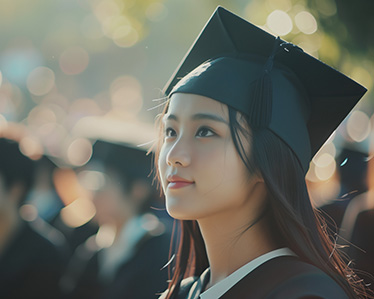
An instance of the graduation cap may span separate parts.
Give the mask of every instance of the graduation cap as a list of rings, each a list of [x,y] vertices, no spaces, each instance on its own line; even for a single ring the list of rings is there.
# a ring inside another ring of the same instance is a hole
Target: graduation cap
[[[269,129],[283,140],[295,153],[305,173],[308,169],[310,160],[365,93],[366,89],[346,76],[304,52],[299,47],[275,37],[223,8],[218,7],[201,32],[164,88],[164,93],[170,97],[175,93],[191,93],[208,97],[228,105],[249,116],[253,128],[264,128]]]
[[[140,179],[147,180],[151,171],[152,163],[152,154],[147,155],[146,151],[140,148],[130,144],[119,143],[103,140],[97,140],[93,146],[93,154],[90,162],[100,162],[106,167],[114,170],[129,179]]]

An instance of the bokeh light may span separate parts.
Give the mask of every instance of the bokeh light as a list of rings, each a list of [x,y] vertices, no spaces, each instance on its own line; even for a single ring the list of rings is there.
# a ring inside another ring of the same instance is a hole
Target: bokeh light
[[[27,79],[27,86],[30,93],[37,96],[42,96],[46,94],[51,91],[55,83],[55,76],[54,71],[49,68],[40,66],[31,71]]]
[[[316,164],[315,170],[315,174],[318,179],[322,181],[325,181],[331,178],[335,172],[336,168],[336,163],[333,157],[326,153],[322,155],[318,161],[319,164]]]
[[[356,142],[360,142],[366,139],[369,135],[371,130],[370,121],[370,120],[367,114],[361,111],[357,110],[353,111],[349,118],[347,122],[347,132],[350,138]]]
[[[290,17],[286,12],[280,10],[276,10],[269,14],[267,18],[266,24],[269,29],[275,34],[281,36],[282,36],[286,35],[292,31],[293,26],[292,21]]]
[[[76,75],[82,73],[87,67],[89,63],[89,55],[87,51],[81,47],[77,47],[73,46],[75,47],[70,47],[63,52],[60,57],[59,62],[60,67],[63,72],[68,75]]]
[[[84,170],[85,171],[80,171],[78,174],[78,178],[81,185],[88,190],[96,191],[101,189],[101,188],[105,186],[107,179],[106,175],[100,171],[96,171]]]
[[[34,160],[40,159],[44,153],[43,148],[39,140],[36,138],[32,136],[24,136],[20,141],[20,150],[24,155],[29,157]]]
[[[301,11],[303,12],[299,12],[295,17],[295,23],[299,30],[305,34],[312,34],[317,31],[317,22],[313,15],[310,13],[306,11]]]
[[[77,166],[81,166],[87,163],[91,157],[92,155],[92,145],[90,141],[84,138],[78,138],[71,142],[72,143],[68,146],[67,153],[67,159],[72,165]]]
[[[95,237],[95,239],[96,243],[99,248],[105,248],[110,247],[113,243],[115,239],[116,233],[116,227],[112,225],[101,225]]]
[[[28,115],[27,120],[28,125],[32,126],[39,127],[47,123],[55,123],[56,121],[56,116],[53,110],[52,110],[48,107],[44,105],[40,105],[35,107],[30,111]]]
[[[133,116],[137,114],[141,110],[143,103],[142,94],[142,90],[141,86],[139,82],[136,78],[129,76],[123,76],[118,78],[112,83],[110,88],[111,98],[112,107],[115,112],[125,116]]]
[[[84,198],[78,198],[62,209],[60,213],[62,219],[67,226],[74,228],[78,227],[83,225],[89,221],[95,216],[96,212],[95,208],[93,204],[90,199]]]
[[[30,204],[23,204],[19,209],[19,213],[22,219],[26,221],[31,222],[36,220],[38,216],[38,211],[36,207],[34,205]]]

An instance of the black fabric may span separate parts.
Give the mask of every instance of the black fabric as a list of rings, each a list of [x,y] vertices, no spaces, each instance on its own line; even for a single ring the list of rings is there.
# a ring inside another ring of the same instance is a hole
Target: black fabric
[[[344,299],[348,297],[341,287],[331,278],[319,269],[307,263],[300,261],[298,258],[289,256],[281,256],[270,260],[260,266],[247,275],[221,297],[221,299],[302,299],[310,298],[337,299]],[[190,279],[183,282],[183,287],[177,299],[198,299],[200,294],[206,286],[201,284],[200,290],[191,290],[199,284],[195,284],[198,279]]]
[[[348,297],[339,285],[331,278],[319,269],[294,257],[278,257],[267,262],[255,270],[244,278],[224,295],[222,299],[234,298],[239,299],[245,299],[249,298],[254,299],[260,298],[277,299],[317,298],[332,299],[343,299]]]
[[[13,299],[18,298],[22,299],[33,298],[59,298],[60,294],[58,284],[64,265],[64,258],[57,248],[48,240],[35,231],[26,223],[22,223],[20,230],[11,243],[0,256],[0,298],[6,298]]]
[[[113,281],[107,285],[102,285],[98,277],[98,255],[96,254],[90,259],[77,283],[76,287],[71,293],[66,295],[65,298],[88,298],[92,299],[105,298],[116,299],[122,298],[145,299],[157,298],[160,293],[167,288],[168,273],[167,268],[160,270],[167,263],[170,243],[170,236],[167,232],[159,236],[146,235],[139,243],[135,254],[129,261],[120,266]]]

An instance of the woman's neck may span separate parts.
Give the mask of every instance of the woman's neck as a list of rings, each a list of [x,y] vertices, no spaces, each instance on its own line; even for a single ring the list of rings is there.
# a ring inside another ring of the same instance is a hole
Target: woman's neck
[[[198,221],[205,244],[210,267],[210,281],[207,288],[212,286],[234,272],[238,269],[254,259],[279,247],[273,240],[267,226],[266,215],[248,229],[251,223],[241,221],[242,218],[238,214],[238,217],[231,217],[227,219],[220,217],[213,219],[204,219]],[[257,219],[253,218],[253,223]]]

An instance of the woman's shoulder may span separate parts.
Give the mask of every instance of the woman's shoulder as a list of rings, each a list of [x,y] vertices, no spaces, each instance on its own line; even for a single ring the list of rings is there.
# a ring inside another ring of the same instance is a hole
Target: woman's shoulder
[[[182,280],[178,294],[178,298],[186,298],[193,284],[197,279],[196,277],[189,277],[187,278]],[[160,297],[157,299],[165,299],[169,291],[170,290],[166,290],[166,291],[162,293]]]
[[[344,299],[348,297],[344,291],[335,280],[318,268],[295,257],[278,257],[263,264],[245,277],[226,293],[222,298],[266,298],[271,299],[290,298],[322,298],[331,299],[338,298]]]
[[[266,298],[272,299],[289,298],[321,298],[332,299],[336,298],[343,299],[348,298],[346,293],[336,281],[320,269],[308,263],[298,260],[289,266],[295,271],[282,271],[283,269],[278,270],[280,275],[285,274],[284,278],[274,285],[270,292],[268,294]]]

